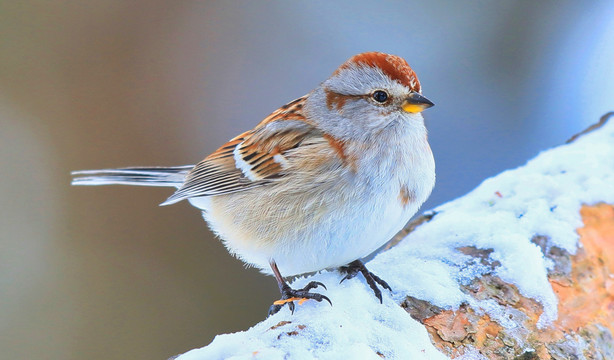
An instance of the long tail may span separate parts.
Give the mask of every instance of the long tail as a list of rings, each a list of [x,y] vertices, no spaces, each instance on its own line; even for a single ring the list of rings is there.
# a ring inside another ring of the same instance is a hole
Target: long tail
[[[179,188],[182,184],[187,174],[193,167],[193,165],[169,167],[140,167],[113,169],[91,170],[74,171],[70,174],[75,176],[72,181],[72,185],[83,185],[87,186],[100,185],[130,185],[145,186],[174,187]]]

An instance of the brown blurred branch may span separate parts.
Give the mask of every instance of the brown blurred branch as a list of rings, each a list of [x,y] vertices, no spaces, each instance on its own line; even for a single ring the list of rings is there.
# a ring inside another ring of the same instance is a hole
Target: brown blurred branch
[[[614,116],[614,111],[605,114],[600,118],[599,122],[590,126],[586,129],[581,132],[574,135],[564,143],[568,144],[571,143],[577,139],[578,138],[588,133],[600,128],[613,116]]]

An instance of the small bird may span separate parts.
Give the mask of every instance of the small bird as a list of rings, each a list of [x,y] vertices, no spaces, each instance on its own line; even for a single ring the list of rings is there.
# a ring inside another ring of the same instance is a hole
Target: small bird
[[[252,129],[233,138],[196,165],[172,167],[145,167],[76,171],[72,185],[104,185],[115,184],[176,187],[176,192],[160,205],[169,205],[185,200],[201,210],[206,221],[222,241],[230,253],[265,273],[275,275],[282,297],[273,303],[268,313],[277,313],[286,303],[293,312],[295,300],[301,303],[308,299],[331,302],[329,298],[312,290],[325,285],[315,281],[300,289],[292,289],[283,277],[338,267],[345,275],[342,281],[361,273],[381,303],[382,295],[378,285],[390,291],[388,284],[367,269],[361,261],[393,237],[409,220],[430,195],[435,183],[435,165],[421,111],[435,105],[422,95],[420,83],[415,73],[403,58],[379,52],[368,52],[353,56],[334,71],[329,78],[308,94],[281,106]]]

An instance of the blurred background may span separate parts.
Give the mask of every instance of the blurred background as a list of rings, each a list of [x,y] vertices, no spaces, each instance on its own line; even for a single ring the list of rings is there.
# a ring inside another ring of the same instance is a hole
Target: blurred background
[[[5,359],[163,359],[209,343],[216,334],[241,330],[261,321],[278,293],[275,281],[233,259],[209,231],[197,210],[184,203],[166,207],[157,207],[173,189],[122,187],[70,188],[70,170],[143,165],[180,165],[196,163],[237,133],[247,130],[279,106],[310,91],[346,59],[359,52],[376,50],[404,56],[420,76],[424,94],[437,105],[424,113],[439,173],[436,187],[423,211],[467,193],[485,178],[524,163],[540,151],[559,144],[614,108],[614,2],[608,1],[581,2],[577,1],[334,1],[122,1],[118,0],[62,1],[0,1],[0,349]]]

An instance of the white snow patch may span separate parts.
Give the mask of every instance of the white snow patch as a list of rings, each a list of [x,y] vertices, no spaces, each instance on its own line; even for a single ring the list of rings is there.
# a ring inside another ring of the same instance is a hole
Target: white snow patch
[[[232,334],[218,335],[208,347],[194,350],[180,356],[177,360],[216,359],[373,359],[381,360],[378,351],[388,359],[402,358],[423,359],[447,359],[434,348],[424,327],[413,319],[387,295],[382,306],[372,294],[365,293],[365,284],[359,281],[351,280],[338,284],[342,276],[336,272],[325,272],[315,276],[318,280],[330,285],[325,292],[336,306],[331,307],[326,303],[307,302],[296,309],[293,316],[286,306],[277,314],[256,325],[247,331]],[[307,284],[308,279],[300,278],[293,283],[294,287],[301,287]],[[272,329],[276,325],[283,321],[291,322]]]
[[[342,275],[334,271],[325,271],[307,278],[299,278],[292,284],[296,289],[313,280],[325,283],[329,290],[320,289],[335,305],[310,301],[298,307],[292,316],[287,308],[244,332],[217,336],[210,345],[181,355],[177,360],[216,359],[381,359],[378,352],[388,359],[446,359],[431,343],[425,328],[397,305],[409,295],[447,309],[455,309],[466,302],[479,312],[485,312],[510,330],[515,326],[505,308],[491,300],[478,301],[465,294],[460,286],[487,273],[492,273],[508,283],[516,285],[522,294],[540,302],[544,310],[538,325],[546,326],[557,318],[557,299],[547,279],[547,270],[551,263],[531,240],[536,234],[549,237],[550,244],[574,253],[578,246],[577,228],[583,226],[579,212],[582,205],[600,202],[614,203],[614,120],[601,129],[580,138],[576,142],[543,152],[524,166],[486,180],[470,194],[434,209],[438,213],[431,221],[420,226],[395,247],[375,257],[368,265],[369,269],[387,281],[395,292],[383,291],[384,303],[380,304],[360,275],[339,285]],[[488,260],[501,263],[494,269],[456,250],[467,246],[492,250]],[[477,351],[470,350],[460,359],[484,359]],[[273,329],[281,320],[291,322]]]

